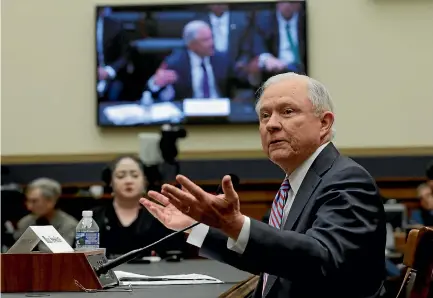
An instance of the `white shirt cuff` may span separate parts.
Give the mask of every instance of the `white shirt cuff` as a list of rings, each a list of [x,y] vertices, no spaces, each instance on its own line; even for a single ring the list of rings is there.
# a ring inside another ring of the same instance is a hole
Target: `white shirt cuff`
[[[202,245],[206,237],[210,227],[204,224],[200,224],[192,228],[192,229],[187,239],[187,243],[188,243],[195,246],[199,248],[201,248]]]
[[[152,76],[148,81],[148,86],[150,90],[150,91],[154,92],[158,92],[161,88],[154,83],[154,76]]]
[[[105,66],[104,69],[108,74],[111,79],[115,78],[116,76],[116,71],[110,66]]]
[[[267,59],[273,55],[269,53],[263,53],[259,55],[258,62],[258,66],[259,68],[263,68],[265,65]]]
[[[227,248],[236,252],[240,254],[242,254],[245,250],[249,240],[250,231],[250,227],[251,223],[250,222],[250,218],[246,216],[244,216],[245,220],[240,233],[238,237],[237,241],[232,240],[234,239],[228,238],[227,244]]]

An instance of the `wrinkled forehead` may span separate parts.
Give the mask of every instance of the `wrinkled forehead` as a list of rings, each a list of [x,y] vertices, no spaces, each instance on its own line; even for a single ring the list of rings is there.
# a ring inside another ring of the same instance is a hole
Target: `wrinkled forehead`
[[[295,79],[285,80],[272,84],[265,88],[265,89],[261,95],[259,102],[259,109],[266,108],[271,108],[272,106],[284,103],[288,103],[295,104],[299,106],[307,105],[311,104],[308,99],[308,84],[304,79]]]

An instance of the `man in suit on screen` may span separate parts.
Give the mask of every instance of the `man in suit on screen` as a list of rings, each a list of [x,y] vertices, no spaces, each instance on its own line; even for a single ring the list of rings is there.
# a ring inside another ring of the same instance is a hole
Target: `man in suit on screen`
[[[219,98],[228,96],[228,90],[227,79],[229,75],[229,60],[224,54],[214,50],[214,42],[211,29],[208,24],[203,21],[197,20],[190,22],[184,27],[183,38],[186,44],[186,48],[174,51],[171,55],[166,58],[163,64],[149,80],[147,84],[148,89],[157,97],[163,101],[170,101],[176,99],[181,100],[185,98]]]
[[[304,62],[306,59],[305,15],[300,2],[281,1],[276,4],[276,9],[271,11],[262,11],[257,14],[256,19],[256,32],[254,36],[254,44],[253,48],[254,54],[257,58],[254,62],[260,71],[261,79],[265,80],[273,75],[289,71],[304,74],[306,70]]]
[[[253,45],[253,27],[250,12],[235,10],[230,10],[229,5],[224,3],[222,4],[211,4],[207,6],[209,11],[205,13],[200,13],[197,15],[197,19],[202,20],[209,24],[213,34],[215,50],[222,53],[226,54],[228,58],[233,70],[237,69],[241,66],[249,62]]]
[[[122,82],[118,78],[118,73],[123,70],[127,63],[127,56],[128,44],[121,23],[110,17],[110,10],[107,8],[99,8],[98,10],[96,26],[96,40],[97,62],[97,92],[100,101],[105,100],[113,101],[117,100],[119,95],[122,90],[123,86]]]
[[[144,198],[140,201],[150,212],[169,228],[179,230],[197,222],[201,223],[190,231],[187,242],[200,247],[200,255],[226,263],[245,271],[261,275],[253,297],[310,298],[324,297],[335,298],[355,298],[378,297],[382,290],[385,273],[385,252],[386,233],[384,208],[375,181],[365,169],[351,159],[341,155],[332,142],[334,117],[333,106],[329,93],[321,83],[311,78],[293,73],[286,73],[272,77],[265,83],[256,107],[259,118],[259,128],[263,149],[269,158],[283,170],[285,175],[280,188],[274,199],[268,224],[241,214],[239,198],[228,175],[222,179],[223,195],[214,195],[204,191],[185,176],[180,175],[175,178],[182,185],[182,189],[163,184],[161,193],[149,192],[149,197],[158,201],[163,205],[158,205]]]

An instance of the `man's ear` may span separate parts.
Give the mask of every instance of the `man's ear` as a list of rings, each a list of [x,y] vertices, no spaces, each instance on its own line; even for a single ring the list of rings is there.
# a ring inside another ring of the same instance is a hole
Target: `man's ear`
[[[331,133],[331,129],[333,125],[334,121],[334,115],[333,113],[329,111],[325,111],[322,115],[321,120],[321,137],[323,137]]]

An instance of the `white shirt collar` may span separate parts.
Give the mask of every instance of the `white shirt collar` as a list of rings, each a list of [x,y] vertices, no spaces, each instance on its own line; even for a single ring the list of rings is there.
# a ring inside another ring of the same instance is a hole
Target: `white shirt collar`
[[[294,171],[288,177],[291,188],[294,193],[294,195],[296,195],[308,171],[313,163],[317,157],[322,151],[330,142],[327,142],[319,147],[310,157],[306,160]]]
[[[282,23],[284,26],[287,24],[291,27],[296,25],[298,21],[299,13],[294,13],[290,19],[291,20],[286,20],[281,14],[281,13],[277,11],[277,18],[278,22],[281,26]]]
[[[200,67],[203,61],[204,61],[205,64],[208,64],[209,62],[209,57],[206,57],[202,58],[192,51],[188,50],[188,54],[190,59],[191,65],[191,66],[196,67]]]
[[[209,18],[211,23],[214,24],[224,24],[228,21],[229,17],[229,12],[225,12],[219,17],[218,17],[213,13],[209,13]]]

